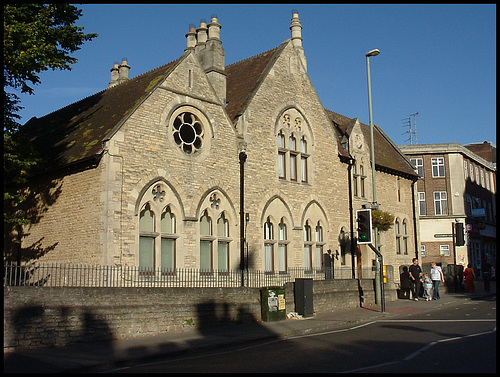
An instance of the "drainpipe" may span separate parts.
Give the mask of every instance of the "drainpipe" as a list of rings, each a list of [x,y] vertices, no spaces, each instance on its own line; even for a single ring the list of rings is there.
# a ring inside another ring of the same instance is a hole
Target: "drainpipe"
[[[245,238],[245,223],[244,200],[244,165],[247,158],[245,151],[241,151],[239,154],[240,168],[240,261],[241,283],[241,287],[244,287],[244,273],[245,265],[244,260]]]
[[[412,195],[413,201],[412,199],[413,219],[414,228],[415,250],[415,258],[420,259],[419,255],[418,240],[418,230],[417,221],[418,219],[416,210],[415,195],[415,185],[417,184],[417,180],[412,183]]]
[[[348,164],[348,179],[349,199],[350,229],[351,253],[352,275],[352,279],[355,279],[356,275],[355,271],[356,267],[354,254],[356,245],[354,235],[354,227],[353,210],[352,187],[352,167],[355,163],[355,159],[350,157]]]

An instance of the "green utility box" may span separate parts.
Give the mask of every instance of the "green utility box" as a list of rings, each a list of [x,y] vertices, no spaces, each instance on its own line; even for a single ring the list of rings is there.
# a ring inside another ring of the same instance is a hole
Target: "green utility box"
[[[273,321],[286,320],[285,287],[265,287],[261,289],[261,308],[262,320],[267,322],[269,321]]]

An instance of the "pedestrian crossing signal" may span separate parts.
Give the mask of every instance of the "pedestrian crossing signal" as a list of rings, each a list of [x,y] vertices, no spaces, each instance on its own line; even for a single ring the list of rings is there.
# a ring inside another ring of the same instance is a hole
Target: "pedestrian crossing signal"
[[[372,244],[372,216],[371,209],[356,210],[357,230],[357,244]]]

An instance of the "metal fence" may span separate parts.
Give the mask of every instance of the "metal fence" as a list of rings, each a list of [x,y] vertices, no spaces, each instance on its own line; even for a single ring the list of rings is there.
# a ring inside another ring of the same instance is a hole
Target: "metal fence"
[[[205,271],[197,269],[177,268],[173,270],[151,269],[142,269],[137,266],[118,266],[36,263],[19,265],[9,262],[4,262],[4,286],[32,286],[55,287],[241,287],[243,281],[245,287],[281,286],[288,282],[292,282],[297,278],[310,278],[314,280],[337,279],[348,279],[352,278],[351,268],[336,268],[322,269],[288,268],[286,272],[269,272],[254,270],[245,270],[242,275],[241,270],[218,271],[217,270]],[[362,270],[362,277],[366,279],[374,278],[374,272],[371,268]]]

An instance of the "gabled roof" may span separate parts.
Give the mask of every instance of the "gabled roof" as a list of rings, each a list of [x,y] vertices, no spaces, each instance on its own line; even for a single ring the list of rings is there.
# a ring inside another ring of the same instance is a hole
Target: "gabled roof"
[[[40,118],[34,117],[22,127],[22,132],[28,135],[29,140],[42,154],[50,165],[48,169],[67,165],[90,158],[102,152],[102,143],[106,137],[126,116],[132,112],[133,108],[145,98],[152,88],[156,86],[172,69],[180,59],[160,67],[128,81],[88,97]]]
[[[404,155],[384,132],[376,125],[374,125],[374,131],[375,163],[378,168],[382,170],[386,170],[392,172],[398,172],[403,174],[403,175],[417,179],[418,177],[410,163]],[[342,135],[351,132],[350,126],[355,122],[356,118],[350,118],[326,109],[327,114]],[[370,131],[370,126],[359,122],[365,140],[369,141],[371,140]],[[368,150],[371,151],[371,145],[367,144]]]
[[[27,122],[22,129],[29,136],[29,140],[49,161],[48,169],[58,168],[91,159],[102,154],[102,144],[125,120],[146,97],[174,68],[186,55],[185,53],[181,58],[113,87],[86,98],[40,118],[34,118]],[[227,102],[226,111],[233,124],[245,110],[275,61],[290,40],[286,40],[279,47],[233,64],[226,67],[226,97]],[[409,164],[386,135],[377,126],[375,136],[375,146],[382,146],[376,149],[375,154],[377,166],[412,175],[416,175]],[[339,135],[343,136],[356,118],[349,118],[342,115],[325,109],[328,116],[334,124]],[[349,158],[349,153],[341,146],[341,137],[337,137],[339,156]],[[361,123],[362,131],[365,135],[365,139],[369,141],[369,127]]]
[[[237,118],[244,112],[254,94],[268,71],[272,65],[270,63],[275,61],[287,43],[285,41],[281,46],[258,55],[233,64],[226,67],[227,82],[226,97],[227,103],[226,110],[232,122],[236,122]]]

